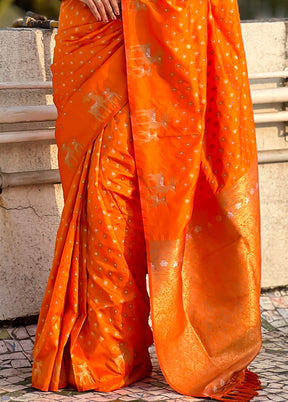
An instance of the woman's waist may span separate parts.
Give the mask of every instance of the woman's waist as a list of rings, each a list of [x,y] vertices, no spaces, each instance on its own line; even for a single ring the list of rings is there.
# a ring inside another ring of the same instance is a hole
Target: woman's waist
[[[119,46],[119,42],[123,42],[123,30],[122,21],[118,19],[114,21],[110,20],[110,23],[98,22],[88,7],[82,2],[78,0],[64,0],[61,5],[59,20],[59,27],[56,39],[56,43],[58,47],[63,47],[63,52],[86,46],[90,48],[98,49],[98,52],[108,50],[112,50],[107,47]]]
[[[98,22],[87,7],[83,7],[81,1],[69,0],[64,0],[61,6],[59,30],[56,39],[56,44],[54,55],[53,64],[51,68],[53,73],[54,89],[55,93],[63,95],[63,100],[66,96],[70,96],[70,92],[80,88],[87,79],[93,77],[93,80],[102,80],[111,74],[111,66],[117,64],[119,69],[125,71],[125,58],[123,32],[122,22],[117,20],[108,23]]]

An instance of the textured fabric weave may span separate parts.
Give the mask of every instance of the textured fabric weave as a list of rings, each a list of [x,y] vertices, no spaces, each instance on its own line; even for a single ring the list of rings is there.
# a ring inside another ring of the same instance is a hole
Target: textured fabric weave
[[[248,401],[255,395],[260,382],[246,369],[261,347],[259,299],[260,291],[260,245],[257,155],[252,107],[238,11],[236,0],[167,1],[145,0],[122,1],[123,21],[113,21],[106,24],[97,22],[86,5],[77,0],[64,0],[61,7],[60,22],[53,66],[54,98],[58,111],[56,134],[65,205],[56,241],[55,256],[40,315],[34,352],[33,386],[43,390],[56,390],[69,384],[80,390],[110,391],[145,377],[151,368],[148,347],[152,342],[152,334],[148,324],[150,305],[156,351],[163,372],[170,385],[182,394],[211,397],[218,400]],[[150,302],[147,294],[145,279],[149,274]]]

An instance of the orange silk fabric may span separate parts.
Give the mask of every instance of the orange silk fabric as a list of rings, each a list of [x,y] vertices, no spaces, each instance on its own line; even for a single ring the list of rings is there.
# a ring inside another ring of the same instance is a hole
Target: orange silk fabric
[[[77,0],[63,0],[61,8],[60,23],[53,67],[55,101],[58,111],[56,134],[65,205],[57,237],[54,261],[40,315],[34,352],[33,387],[52,391],[71,383],[79,390],[93,389],[107,392],[146,376],[151,366],[147,349],[152,339],[148,323],[149,301],[144,285],[148,267],[154,343],[163,373],[172,387],[183,394],[219,399],[245,382],[245,369],[258,352],[261,344],[259,303],[260,281],[260,244],[257,158],[253,114],[236,0],[169,1],[145,0],[122,1],[123,21],[113,21],[107,24],[96,22],[87,6]]]

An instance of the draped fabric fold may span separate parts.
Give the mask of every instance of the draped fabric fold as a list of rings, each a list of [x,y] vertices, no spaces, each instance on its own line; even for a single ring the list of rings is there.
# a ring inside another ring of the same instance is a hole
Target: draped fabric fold
[[[33,386],[45,390],[56,390],[69,384],[80,390],[113,390],[145,377],[151,368],[148,350],[153,338],[148,323],[150,305],[155,346],[161,368],[169,384],[180,393],[195,396],[205,396],[220,400],[249,401],[257,392],[259,380],[246,369],[261,347],[259,300],[260,292],[260,243],[257,156],[252,107],[238,11],[236,1],[206,0],[199,2],[188,0],[122,0],[123,21],[113,21],[107,24],[94,21],[89,8],[78,0],[63,0],[61,8],[60,23],[53,65],[54,98],[58,111],[56,135],[65,203],[56,243],[54,260],[39,319],[34,352]],[[146,271],[149,275],[150,303],[146,290]]]

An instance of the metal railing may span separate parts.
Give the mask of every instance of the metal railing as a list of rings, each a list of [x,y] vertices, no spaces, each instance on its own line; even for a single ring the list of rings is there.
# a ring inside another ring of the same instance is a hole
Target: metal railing
[[[58,169],[53,169],[49,170],[30,171],[24,172],[6,173],[0,172],[0,190],[10,187],[23,186],[27,185],[48,184],[54,184],[61,183],[60,174]]]
[[[57,111],[55,105],[43,105],[39,106],[4,107],[0,108],[0,124],[55,121],[57,117]],[[61,182],[58,168],[50,170],[44,170],[25,172],[4,173],[0,171],[0,191],[4,188],[26,185],[39,184],[55,184]],[[0,144],[34,141],[55,140],[55,132],[54,128],[48,129],[41,129],[17,131],[10,131],[0,132]],[[251,91],[253,105],[280,103],[288,103],[288,87],[280,87],[273,89],[256,89]],[[39,89],[52,89],[52,82],[32,81],[34,82],[0,82],[0,90]],[[276,150],[258,151],[258,163],[261,164],[271,163],[288,162],[288,149],[274,149]],[[288,122],[288,111],[283,110],[275,112],[254,113],[255,124],[273,124],[281,122]],[[249,80],[260,80],[280,78],[284,79],[288,79],[288,71],[278,71],[274,72],[249,74]]]

